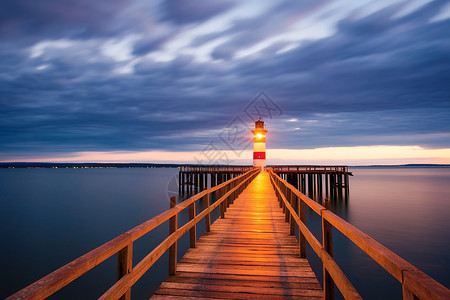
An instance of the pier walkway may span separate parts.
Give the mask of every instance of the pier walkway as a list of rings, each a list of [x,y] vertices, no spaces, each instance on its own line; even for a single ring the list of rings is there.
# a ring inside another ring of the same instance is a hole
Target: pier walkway
[[[151,299],[162,299],[172,295],[169,299],[184,298],[261,299],[318,299],[323,297],[322,289],[307,260],[299,256],[299,248],[296,238],[290,234],[289,223],[285,223],[285,217],[281,208],[267,172],[259,174],[239,196],[228,209],[223,219],[218,219],[211,227],[211,231],[204,234],[196,243],[196,248],[189,249],[177,266],[176,275],[169,276]]]

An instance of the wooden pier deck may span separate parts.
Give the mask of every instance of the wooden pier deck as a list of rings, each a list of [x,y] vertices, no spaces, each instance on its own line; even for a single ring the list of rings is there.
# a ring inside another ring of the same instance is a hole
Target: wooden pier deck
[[[299,248],[297,240],[293,235],[289,235],[289,223],[285,223],[285,216],[280,206],[267,172],[263,172],[256,177],[227,210],[224,219],[218,219],[211,227],[211,231],[204,234],[196,243],[196,248],[191,248],[177,265],[176,275],[170,275],[155,293],[152,299],[210,298],[229,299],[316,299],[323,298],[322,289],[307,260],[299,257]]]

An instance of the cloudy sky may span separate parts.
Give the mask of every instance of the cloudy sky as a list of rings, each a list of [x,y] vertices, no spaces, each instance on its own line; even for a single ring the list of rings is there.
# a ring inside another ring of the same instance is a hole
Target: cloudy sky
[[[232,163],[251,163],[250,127],[259,114],[270,129],[267,137],[268,163],[450,163],[450,1],[401,0],[355,1],[349,0],[259,1],[205,0],[175,1],[119,0],[98,1],[86,0],[4,0],[0,12],[0,161],[164,161],[212,163],[225,159]]]

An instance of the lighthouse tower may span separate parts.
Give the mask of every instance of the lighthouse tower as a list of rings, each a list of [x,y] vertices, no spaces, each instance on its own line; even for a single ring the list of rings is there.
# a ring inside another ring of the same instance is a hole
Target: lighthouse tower
[[[256,167],[260,167],[262,168],[266,166],[266,151],[265,136],[267,132],[267,130],[265,126],[264,127],[264,122],[262,122],[260,117],[259,120],[255,122],[255,127],[252,131],[254,137],[253,148],[253,166]]]

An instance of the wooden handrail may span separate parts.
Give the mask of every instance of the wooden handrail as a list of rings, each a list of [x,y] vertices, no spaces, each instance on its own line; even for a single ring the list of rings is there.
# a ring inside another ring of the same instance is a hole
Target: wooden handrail
[[[109,299],[130,298],[129,289],[162,255],[172,245],[184,234],[195,226],[201,219],[205,218],[207,226],[210,219],[210,213],[221,204],[234,200],[256,176],[260,172],[259,168],[253,168],[245,173],[195,195],[166,211],[139,225],[60,268],[9,297],[6,299],[41,299],[46,298],[76,279],[118,252],[118,281],[100,298]],[[174,217],[177,217],[179,212],[189,207],[204,197],[208,201],[203,210],[183,226],[177,229],[138,263],[136,266],[132,267],[131,262],[133,242],[163,223]],[[209,205],[209,195],[214,192],[218,193],[219,197],[213,204]]]
[[[181,166],[180,169],[181,172],[191,172],[195,173],[200,172],[216,173],[225,172],[229,172],[244,173],[248,171],[253,169],[253,167],[251,166]]]
[[[322,224],[326,222],[337,229],[387,271],[402,284],[403,290],[403,298],[410,300],[417,298],[422,299],[450,299],[450,290],[433,279],[372,238],[299,191],[293,186],[274,173],[273,169],[268,168],[269,175],[277,196],[279,200],[293,218],[300,231],[300,238],[304,237],[314,251],[322,261],[324,267],[346,300],[347,299],[360,299],[359,295],[343,272],[338,267],[332,256],[326,249],[326,247],[315,238],[306,225],[301,219],[292,205],[292,201],[288,201],[287,191],[296,195],[298,201],[307,205],[322,218]],[[327,294],[327,290],[324,289],[325,299],[333,299],[334,295]],[[305,213],[301,211],[301,205],[297,205],[300,209],[300,214]],[[302,250],[300,245],[300,255]]]
[[[271,166],[271,167],[275,173],[281,172],[298,171],[303,171],[322,172],[342,172],[347,173],[348,171],[348,166],[326,166],[306,165],[286,165],[282,166]]]

